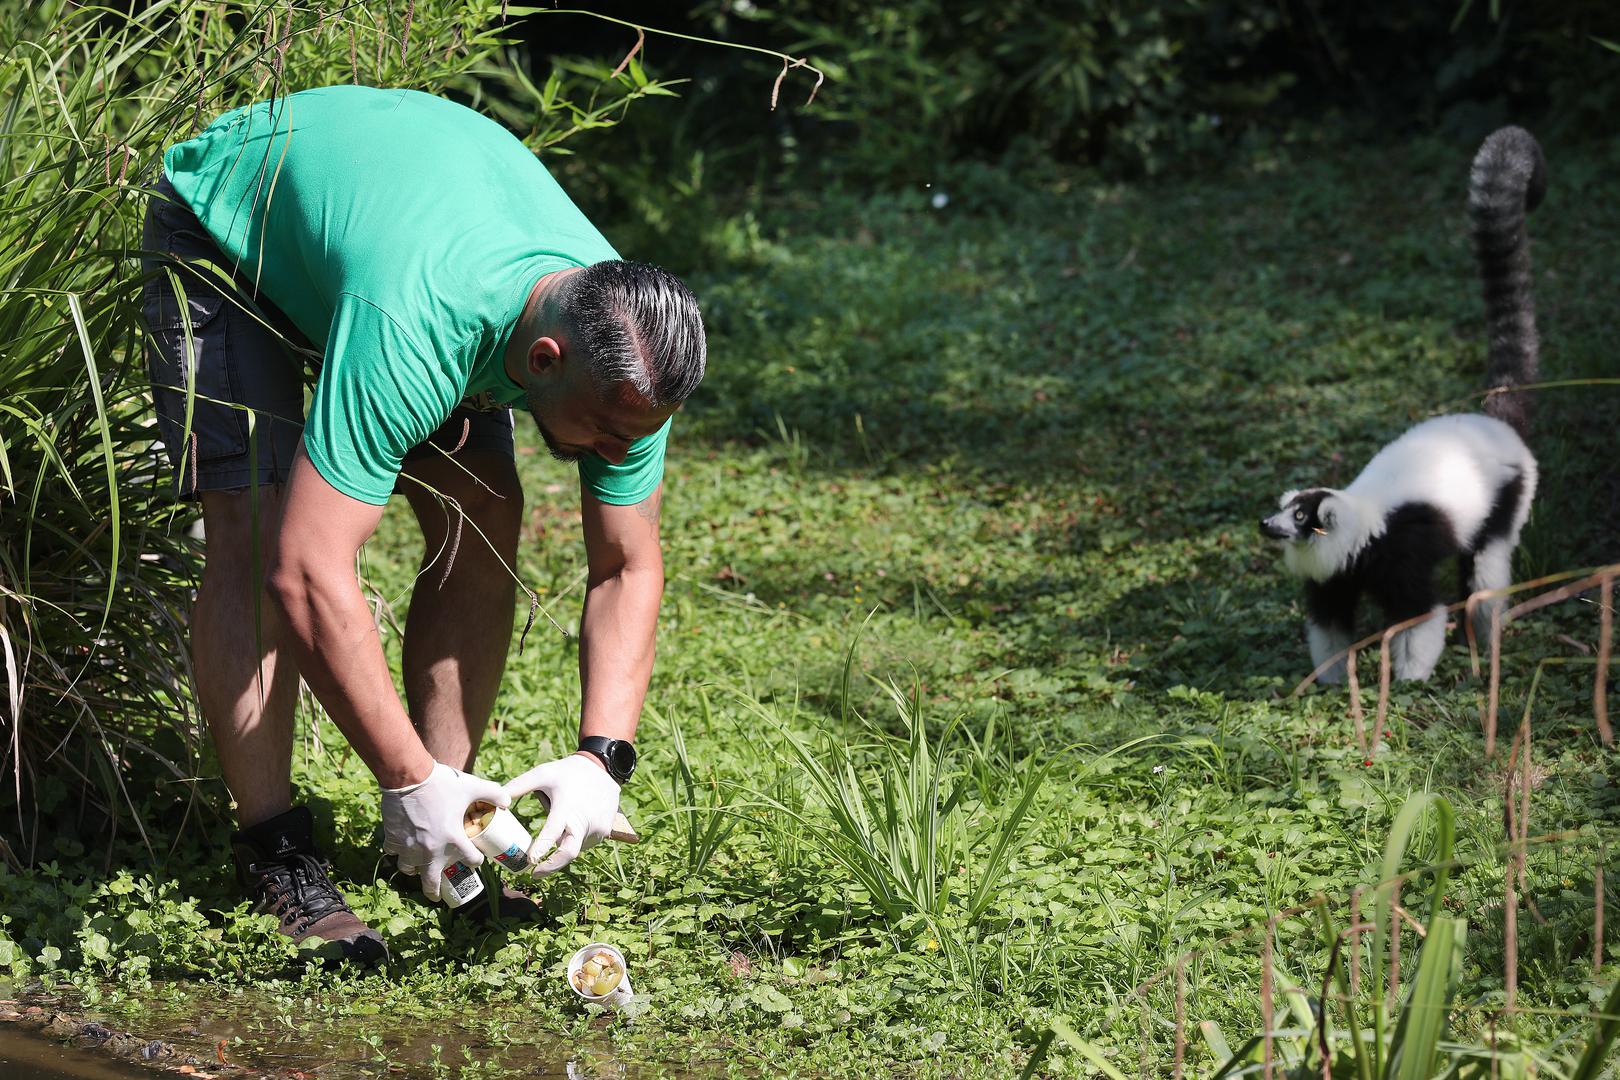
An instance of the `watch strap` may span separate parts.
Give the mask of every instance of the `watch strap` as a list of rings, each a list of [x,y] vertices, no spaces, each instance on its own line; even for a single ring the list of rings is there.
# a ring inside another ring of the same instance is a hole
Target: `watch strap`
[[[599,759],[610,776],[616,781],[622,784],[628,781],[634,769],[634,753],[632,745],[628,741],[613,739],[603,736],[587,736],[579,739],[578,750],[592,754]],[[632,759],[631,769],[625,770],[615,767],[613,750],[620,745],[631,747]]]

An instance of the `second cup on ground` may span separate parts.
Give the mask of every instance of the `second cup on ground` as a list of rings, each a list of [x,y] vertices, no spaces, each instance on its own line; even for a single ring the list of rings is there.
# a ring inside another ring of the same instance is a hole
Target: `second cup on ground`
[[[633,994],[624,957],[617,948],[609,944],[596,942],[577,950],[568,963],[567,978],[570,986],[582,999],[615,1008],[629,1001]]]

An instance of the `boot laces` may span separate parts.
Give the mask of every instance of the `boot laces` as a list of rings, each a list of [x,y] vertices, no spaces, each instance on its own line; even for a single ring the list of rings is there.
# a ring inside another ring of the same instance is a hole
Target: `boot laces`
[[[261,877],[266,906],[283,922],[297,920],[300,935],[328,914],[351,910],[327,875],[325,863],[315,856],[302,852],[294,852],[272,860],[250,863],[248,870]]]

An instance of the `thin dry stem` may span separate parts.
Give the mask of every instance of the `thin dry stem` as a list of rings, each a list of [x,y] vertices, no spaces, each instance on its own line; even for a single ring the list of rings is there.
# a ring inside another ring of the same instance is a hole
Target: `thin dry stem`
[[[1420,939],[1426,939],[1427,929],[1409,910],[1396,903],[1392,909],[1395,916],[1407,923]]]
[[[1359,941],[1360,933],[1360,888],[1352,890],[1350,897],[1350,919],[1351,925],[1348,932],[1351,947],[1350,964],[1350,988],[1352,1000],[1359,998],[1360,955]]]
[[[276,44],[274,69],[277,79],[281,77],[285,69],[285,56],[292,40],[294,15],[291,1],[286,8],[286,20],[284,26],[284,32],[279,37]]]
[[[1598,859],[1595,867],[1593,945],[1593,957],[1592,970],[1594,974],[1601,969],[1603,958],[1604,915],[1605,895],[1604,866],[1606,859],[1606,846],[1600,843]]]
[[[1487,689],[1486,713],[1484,725],[1484,754],[1487,759],[1494,757],[1500,699],[1502,617],[1500,611],[1493,611],[1491,626],[1490,655],[1490,671]]]
[[[1393,624],[1385,629],[1380,636],[1380,684],[1376,715],[1375,728],[1367,755],[1370,759],[1376,751],[1386,727],[1391,677],[1391,643],[1394,636],[1435,617],[1434,612],[1430,612]]]
[[[439,591],[444,589],[453,570],[454,563],[458,554],[466,515],[458,502],[445,496],[446,500],[454,507],[455,518],[454,529],[447,558],[438,585]]]
[[[1604,580],[1611,577],[1620,570],[1620,563],[1599,570],[1559,588],[1540,594],[1509,609],[1504,619],[1504,623],[1511,622],[1522,616],[1551,605],[1571,598],[1595,586],[1601,586]]]
[[[1546,594],[1511,610],[1503,621],[1508,622],[1539,607],[1566,599],[1599,583],[1602,576],[1620,574],[1620,563],[1591,570],[1586,569],[1556,573],[1496,590],[1486,590],[1446,606],[1445,611],[1448,616],[1459,611],[1471,611],[1470,604],[1477,604],[1481,599],[1507,596],[1557,582],[1565,582],[1581,576],[1585,579],[1565,589]],[[1352,649],[1359,650],[1378,642],[1385,631],[1379,631],[1364,638],[1327,658],[1295,686],[1290,696],[1298,696],[1328,670],[1345,658]],[[1427,615],[1416,617],[1411,623],[1421,621]]]
[[[645,45],[645,31],[637,26],[637,41],[611,73],[611,77],[616,77],[624,72],[630,62]]]
[[[1603,576],[1600,588],[1599,601],[1600,624],[1596,674],[1594,679],[1593,706],[1595,722],[1604,746],[1611,747],[1614,741],[1613,732],[1608,719],[1606,694],[1608,671],[1613,639],[1613,595],[1614,575],[1610,573]]]
[[[1385,728],[1390,690],[1391,678],[1390,632],[1386,630],[1380,641],[1379,676],[1379,688],[1375,716],[1374,730],[1365,753],[1365,758],[1370,761],[1375,755]]]
[[[1527,757],[1525,742],[1528,726],[1526,718],[1511,746],[1508,766],[1504,778],[1504,821],[1509,846],[1504,884],[1504,966],[1505,1012],[1511,1012],[1515,1005],[1518,977],[1517,885],[1520,865],[1519,827],[1516,821],[1515,786],[1519,773],[1521,758]],[[1523,781],[1528,785],[1529,775],[1526,769]]]
[[[1475,628],[1475,610],[1480,599],[1488,594],[1484,592],[1476,592],[1469,595],[1465,601],[1463,624],[1465,638],[1469,649],[1471,674],[1477,679],[1481,674],[1478,644]]]
[[[786,76],[791,68],[808,67],[807,62],[801,58],[790,61],[788,57],[783,56],[783,66],[773,84],[770,101],[770,107],[773,112],[777,108],[780,88]],[[811,68],[817,75],[816,81],[808,95],[805,103],[806,107],[811,104],[824,80],[825,76],[819,69]]]
[[[1353,722],[1357,748],[1364,758],[1369,757],[1365,731],[1364,714],[1360,698],[1359,680],[1356,669],[1357,650],[1353,648],[1347,652],[1347,690],[1349,698],[1350,714]]]

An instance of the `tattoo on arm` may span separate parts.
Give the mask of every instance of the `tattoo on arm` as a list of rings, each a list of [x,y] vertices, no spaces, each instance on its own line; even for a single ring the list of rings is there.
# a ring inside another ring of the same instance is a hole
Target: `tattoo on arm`
[[[661,508],[661,492],[656,492],[635,506],[635,510],[647,521],[656,527],[659,523]]]

